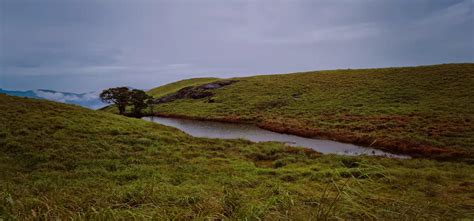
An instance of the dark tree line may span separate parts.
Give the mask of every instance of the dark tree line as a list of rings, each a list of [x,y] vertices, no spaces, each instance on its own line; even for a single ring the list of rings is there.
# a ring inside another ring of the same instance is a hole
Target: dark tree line
[[[136,116],[141,116],[142,110],[150,106],[150,112],[153,113],[153,107],[154,101],[153,97],[148,95],[142,90],[135,89],[131,90],[126,87],[117,87],[115,88],[110,88],[102,91],[100,95],[101,100],[106,103],[111,103],[116,105],[121,115],[125,114],[127,106],[132,105],[132,113]]]

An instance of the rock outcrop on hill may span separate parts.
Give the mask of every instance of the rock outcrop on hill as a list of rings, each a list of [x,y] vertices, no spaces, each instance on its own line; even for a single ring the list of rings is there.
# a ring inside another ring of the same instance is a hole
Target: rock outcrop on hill
[[[239,81],[233,80],[220,80],[222,81],[218,81],[198,86],[191,86],[183,88],[174,93],[166,95],[162,97],[157,99],[155,103],[157,104],[171,102],[180,99],[200,99],[208,97],[211,97],[215,94],[211,91],[217,89],[233,84]]]

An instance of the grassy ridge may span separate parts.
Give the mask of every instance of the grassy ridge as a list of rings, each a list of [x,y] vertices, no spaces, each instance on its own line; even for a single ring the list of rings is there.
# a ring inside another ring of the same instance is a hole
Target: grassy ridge
[[[218,78],[191,78],[193,79],[188,79],[175,82],[168,84],[149,90],[147,93],[155,97],[160,97],[177,91],[182,88],[190,86],[194,86],[211,82],[218,80]]]
[[[147,91],[147,95],[148,94],[154,97],[161,97],[171,93],[173,93],[185,87],[194,86],[211,82],[218,80],[218,78],[191,78],[193,79],[188,79],[182,80],[157,87]],[[99,109],[107,112],[118,113],[118,108],[114,105],[109,105]],[[129,112],[131,111],[131,107],[129,106],[128,105],[127,110]]]
[[[287,147],[277,143],[252,143],[241,140],[226,140],[193,138],[175,129],[140,120],[53,102],[0,95],[0,218],[33,219],[141,219],[214,219],[291,219],[302,220],[338,217],[357,219],[435,219],[474,218],[474,166],[463,163],[447,162],[442,163],[429,160],[406,160],[365,157],[322,156],[309,150]]]
[[[161,114],[204,119],[253,122],[266,129],[312,137],[320,137],[382,148],[390,151],[406,153],[414,155],[456,157],[462,156],[472,158],[474,150],[474,89],[474,64],[447,64],[429,66],[393,68],[323,71],[277,75],[272,75],[238,78],[234,78],[238,83],[216,90],[211,102],[205,99],[199,100],[186,99],[159,105],[155,108]]]

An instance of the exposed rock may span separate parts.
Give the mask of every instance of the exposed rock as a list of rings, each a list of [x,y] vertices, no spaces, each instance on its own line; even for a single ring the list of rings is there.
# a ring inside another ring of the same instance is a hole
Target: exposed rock
[[[212,96],[215,95],[212,92],[208,91],[197,90],[193,90],[189,93],[189,97],[193,99],[199,99]]]
[[[234,80],[221,80],[223,81],[219,81],[206,84],[199,86],[198,88],[207,90],[210,89],[217,89],[234,83],[238,81]]]
[[[221,80],[223,81],[218,81],[198,86],[191,86],[183,88],[174,93],[167,95],[164,96],[156,100],[156,104],[171,102],[178,99],[183,99],[187,98],[194,99],[200,99],[208,97],[211,97],[215,94],[210,91],[211,90],[217,89],[234,83],[238,81],[234,80]]]

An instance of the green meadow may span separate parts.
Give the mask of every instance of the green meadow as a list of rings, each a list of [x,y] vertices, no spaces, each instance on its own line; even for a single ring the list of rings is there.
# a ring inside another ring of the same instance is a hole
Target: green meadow
[[[192,137],[176,129],[138,119],[117,115],[114,105],[99,111],[54,102],[0,95],[0,220],[285,220],[334,220],[338,219],[383,220],[445,220],[474,218],[474,168],[472,155],[474,143],[474,64],[449,64],[444,65],[398,68],[324,71],[236,78],[236,83],[212,90],[213,96],[200,99],[180,99],[154,106],[155,113],[146,114],[173,116],[200,119],[252,123],[271,130],[311,137],[319,137],[354,143],[412,155],[414,159],[395,159],[382,157],[326,155],[304,148],[291,147],[275,142],[254,143],[244,140],[224,140]],[[154,89],[148,92],[158,97],[178,92],[182,87],[203,85],[220,80],[211,78],[185,80]]]
[[[213,90],[214,96],[202,99],[183,99],[167,103],[156,105],[154,114],[199,119],[254,123],[265,129],[304,136],[330,139],[383,149],[391,152],[409,154],[413,156],[449,159],[472,159],[474,148],[474,64],[447,64],[439,65],[412,67],[323,71],[235,78],[238,82],[225,87]],[[192,78],[188,84],[180,84],[181,87],[195,85]],[[153,92],[170,86],[167,85],[150,90]],[[113,106],[108,109],[113,111]]]
[[[132,220],[191,220],[227,219],[234,220],[306,220],[339,219],[474,219],[474,165],[463,162],[443,162],[427,159],[413,159],[407,160],[376,157],[354,157],[331,155],[322,155],[309,149],[289,147],[279,143],[253,143],[243,140],[230,140],[194,138],[172,128],[141,120],[54,102],[0,95],[0,218],[6,220],[14,219],[21,220],[105,220],[109,219]]]

